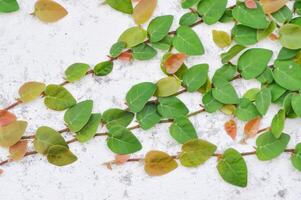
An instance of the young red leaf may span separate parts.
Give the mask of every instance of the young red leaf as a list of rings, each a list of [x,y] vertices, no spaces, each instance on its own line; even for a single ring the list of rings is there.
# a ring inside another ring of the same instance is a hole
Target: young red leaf
[[[131,52],[125,52],[121,53],[118,57],[119,60],[123,61],[127,61],[128,62],[132,60],[133,56]]]
[[[16,116],[12,113],[11,113],[8,111],[4,110],[0,110],[0,127],[3,126],[4,126],[15,121],[16,121]]]
[[[125,163],[130,159],[130,155],[121,155],[117,154],[116,156],[115,154],[115,159],[114,164],[119,165],[121,165]]]
[[[245,0],[245,6],[250,9],[256,9],[257,7],[256,1],[254,0]]]
[[[169,74],[173,74],[177,72],[180,67],[181,67],[184,62],[186,58],[186,55],[182,53],[176,53],[178,54],[173,54],[169,56],[168,57],[164,62],[164,65],[166,69],[166,72]]]
[[[237,127],[236,122],[232,119],[228,121],[224,124],[224,128],[228,135],[234,140],[236,139],[237,133]]]
[[[27,149],[28,141],[24,140],[22,141],[20,141],[12,146],[9,147],[10,158],[15,161],[21,160],[25,155],[27,151]]]
[[[261,119],[262,118],[259,117],[255,118],[246,123],[244,129],[244,136],[247,138],[251,138],[257,135],[259,128],[261,120]]]

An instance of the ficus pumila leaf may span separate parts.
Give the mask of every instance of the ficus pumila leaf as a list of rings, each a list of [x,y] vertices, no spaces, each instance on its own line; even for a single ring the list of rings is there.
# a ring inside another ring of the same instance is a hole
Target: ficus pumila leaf
[[[17,1],[15,0],[0,0],[0,14],[1,12],[5,13],[8,13],[13,12],[19,10],[19,6]]]
[[[198,137],[195,129],[193,125],[187,117],[179,117],[175,119],[169,128],[170,135],[175,139],[178,143],[183,144],[193,139],[197,139]]]
[[[13,145],[9,147],[10,159],[14,160],[15,161],[21,160],[25,155],[27,151],[27,149],[28,141],[24,140],[23,140],[21,141],[20,141]]]
[[[187,56],[185,54],[181,53],[178,53],[174,54],[168,54],[164,60],[163,58],[163,63],[162,63],[165,68],[166,73],[169,74],[173,74],[177,72],[184,63],[185,60]]]
[[[25,83],[20,87],[19,92],[20,100],[25,103],[32,101],[38,98],[44,91],[46,86],[45,84],[40,82],[36,82],[32,81],[33,82],[29,82]]]
[[[83,143],[88,141],[94,137],[100,124],[101,118],[101,114],[99,113],[94,113],[96,114],[91,114],[91,115],[88,122],[86,124],[80,131],[76,132],[76,137],[79,142]]]
[[[208,74],[209,65],[207,64],[199,64],[193,66],[186,71],[183,76],[183,83],[186,87],[188,92],[194,92],[198,90],[201,86],[205,84],[207,80]]]
[[[111,61],[103,61],[105,62],[101,62],[95,65],[94,70],[93,70],[95,75],[98,76],[105,76],[109,74],[113,69],[113,62]]]
[[[77,158],[67,147],[59,145],[54,145],[50,147],[48,151],[47,158],[48,162],[54,165],[59,166],[63,166],[71,164],[77,160]]]
[[[148,101],[154,94],[155,93],[157,88],[156,85],[150,82],[145,82],[134,85],[127,93],[126,98],[127,105],[128,105],[130,110],[135,113],[141,111],[144,107],[145,105]]]
[[[20,140],[24,133],[27,127],[28,123],[25,121],[15,121],[11,123],[4,126],[0,127],[0,146],[5,147],[9,147],[15,144]]]
[[[102,121],[106,124],[107,128],[109,128],[116,125],[127,127],[132,121],[134,117],[134,114],[131,112],[123,110],[117,108],[113,108],[105,111],[102,116]]]
[[[198,5],[197,11],[202,17],[205,23],[209,25],[216,23],[223,15],[226,9],[227,1],[228,0],[201,0],[199,4]]]
[[[179,99],[177,97],[173,96],[171,97],[161,97],[158,99],[159,103],[157,107],[157,109],[160,115],[165,118],[170,118],[174,119],[182,116],[186,116],[187,115],[189,111],[185,104]]]
[[[35,4],[33,15],[39,18],[41,21],[46,22],[55,22],[61,19],[67,15],[68,13],[66,9],[56,2],[52,0],[38,0]]]
[[[181,152],[179,158],[180,161],[183,166],[188,167],[196,167],[203,164],[213,155],[217,148],[216,145],[213,144],[207,141],[200,139],[194,139],[196,140],[191,140],[187,142],[182,145]]]
[[[65,70],[65,72],[66,80],[70,82],[74,82],[79,80],[85,76],[89,68],[89,65],[84,63],[75,63],[71,65]]]
[[[136,117],[138,122],[143,130],[146,130],[151,128],[157,124],[161,119],[161,115],[157,112],[157,106],[151,103],[147,103],[142,110],[138,112]]]
[[[218,47],[223,48],[229,46],[231,44],[232,40],[229,34],[226,32],[225,31],[213,30],[212,32],[212,36],[213,40]]]
[[[149,20],[153,13],[157,5],[157,0],[140,0],[133,10],[133,17],[136,24],[140,25],[144,23]]]
[[[168,76],[168,77],[163,78],[159,80],[156,84],[157,85],[157,89],[155,95],[156,96],[161,97],[165,97],[170,96],[174,94],[179,90],[181,86],[181,82],[176,78],[172,76]]]
[[[6,110],[0,110],[0,127],[2,127],[11,123],[15,121],[16,121],[17,118],[16,117],[14,114]]]
[[[174,158],[167,154],[167,153],[160,151],[156,151],[154,150],[147,153],[144,160],[144,169],[146,173],[150,176],[159,176],[164,175],[172,171],[178,167],[178,165]]]
[[[131,14],[133,13],[133,9],[132,2],[131,0],[105,0],[106,3],[114,9],[127,14]]]
[[[120,42],[125,42],[127,44],[127,48],[130,48],[142,43],[146,39],[147,35],[147,33],[143,28],[136,26],[138,27],[132,27],[124,31],[120,36],[118,40]]]
[[[235,140],[237,135],[237,127],[236,122],[232,119],[231,119],[224,124],[224,128],[226,132],[232,139],[233,140]]]

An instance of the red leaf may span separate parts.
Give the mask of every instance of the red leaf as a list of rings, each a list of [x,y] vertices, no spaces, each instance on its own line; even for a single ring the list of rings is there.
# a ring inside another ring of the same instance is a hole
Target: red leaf
[[[128,62],[132,60],[133,56],[131,52],[125,52],[121,53],[118,57],[119,60],[124,61],[128,61]]]
[[[232,119],[228,121],[224,124],[224,128],[228,135],[234,140],[236,139],[237,133],[237,129],[236,122]]]
[[[8,111],[4,110],[0,110],[0,127],[3,126],[7,125],[15,121],[16,121],[16,116]]]
[[[269,36],[269,38],[273,41],[279,40],[278,39],[277,35],[273,34],[275,33],[271,33]]]
[[[257,135],[259,128],[261,120],[261,119],[262,118],[258,117],[256,118],[255,118],[246,123],[245,127],[244,128],[244,134],[246,138],[251,138]]]
[[[16,160],[21,160],[25,155],[27,151],[27,149],[28,141],[24,140],[20,141],[12,146],[9,147],[10,158],[13,160],[18,161]]]
[[[182,53],[176,53],[178,54],[173,54],[169,56],[168,57],[164,62],[164,64],[163,64],[165,67],[167,73],[169,74],[173,74],[178,71],[178,70],[182,65],[184,62],[186,58],[186,55]]]
[[[257,7],[256,1],[254,0],[245,0],[245,6],[250,9],[256,9]]]
[[[114,163],[117,165],[121,165],[125,163],[130,159],[130,155],[121,155],[117,154],[116,156],[115,154],[115,159]]]

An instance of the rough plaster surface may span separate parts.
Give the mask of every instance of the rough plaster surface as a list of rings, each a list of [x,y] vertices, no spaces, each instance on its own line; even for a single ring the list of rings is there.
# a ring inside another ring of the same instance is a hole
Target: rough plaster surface
[[[180,167],[168,175],[161,177],[148,177],[144,171],[142,163],[132,163],[119,167],[114,167],[111,172],[101,164],[112,159],[114,155],[106,147],[105,138],[97,138],[85,144],[71,144],[71,149],[79,158],[77,162],[70,166],[59,168],[48,164],[45,158],[41,156],[28,157],[21,161],[1,167],[5,172],[0,178],[0,200],[50,200],[54,199],[67,200],[117,200],[121,199],[142,200],[168,200],[172,199],[183,200],[212,200],[229,199],[233,200],[266,199],[279,199],[294,200],[300,198],[301,174],[291,167],[288,154],[284,154],[274,160],[266,162],[258,161],[255,156],[246,157],[249,179],[247,188],[241,189],[225,183],[218,174],[216,167],[216,159],[212,158],[205,165],[192,169]],[[17,96],[18,87],[24,82],[32,80],[48,83],[58,83],[62,81],[63,73],[67,66],[75,62],[86,62],[92,66],[105,59],[110,47],[117,39],[120,33],[127,28],[134,25],[133,21],[130,17],[114,11],[107,6],[103,6],[99,0],[62,0],[58,1],[69,11],[69,15],[58,23],[50,24],[44,24],[29,14],[33,9],[35,0],[19,1],[21,10],[13,14],[0,14],[0,108],[6,106],[14,100]],[[69,84],[67,87],[79,101],[87,99],[95,100],[94,112],[101,112],[110,107],[118,107],[125,108],[124,99],[126,92],[133,84],[145,81],[155,81],[164,76],[160,70],[159,63],[162,52],[149,62],[115,63],[113,72],[108,77],[93,77],[89,76],[74,84]],[[194,124],[200,137],[218,145],[218,151],[221,152],[227,148],[232,147],[242,151],[251,151],[255,144],[255,140],[248,141],[248,145],[240,145],[239,140],[242,135],[243,123],[239,122],[239,133],[237,141],[233,141],[228,137],[223,129],[223,124],[230,118],[221,113],[211,114],[204,113],[191,119]],[[16,107],[13,111],[19,119],[23,119],[29,122],[27,134],[33,133],[39,126],[45,125],[58,129],[64,128],[63,112],[56,112],[46,109],[41,99],[29,104]],[[162,124],[148,131],[134,130],[143,145],[143,149],[133,156],[137,157],[142,156],[151,149],[161,150],[172,153],[179,152],[180,146],[169,136],[168,125]],[[189,66],[199,63],[210,63],[210,76],[221,65],[219,54],[227,49],[217,49],[211,38],[211,30],[216,29],[229,31],[232,24],[218,24],[213,26],[201,25],[195,28],[203,43],[206,51],[206,55],[189,58],[187,62]],[[178,19],[185,11],[180,8],[178,0],[160,0],[154,15],[174,14],[176,19],[174,29]],[[300,139],[300,120],[286,120],[286,132],[292,137],[288,146],[293,148]],[[184,94],[179,97],[188,104],[191,111],[197,110],[201,97],[197,94]],[[240,95],[249,88],[260,86],[256,81],[244,81],[238,80],[233,83]],[[276,42],[265,40],[255,46],[273,49],[275,58],[281,46]],[[268,126],[279,107],[273,105],[262,123],[262,127]],[[0,148],[0,158],[5,159],[8,153],[6,149]]]

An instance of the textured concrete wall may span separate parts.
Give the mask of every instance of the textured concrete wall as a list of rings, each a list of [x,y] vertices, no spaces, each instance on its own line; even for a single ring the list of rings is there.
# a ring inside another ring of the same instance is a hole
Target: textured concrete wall
[[[98,138],[85,144],[74,143],[70,145],[73,152],[78,155],[79,160],[73,165],[61,168],[51,166],[43,156],[28,157],[21,161],[7,165],[1,168],[6,172],[0,176],[0,200],[51,200],[55,199],[66,200],[117,200],[121,199],[142,200],[166,200],[175,199],[179,200],[226,199],[236,200],[263,199],[281,199],[294,200],[300,198],[301,174],[291,167],[288,154],[284,154],[274,160],[266,162],[258,161],[255,156],[246,157],[249,180],[247,188],[241,189],[225,183],[218,174],[216,167],[216,159],[212,158],[204,165],[194,169],[189,169],[182,167],[163,177],[148,177],[144,171],[142,163],[132,163],[119,167],[114,167],[111,172],[100,164],[111,159],[115,156],[106,146],[105,138]],[[85,62],[93,65],[105,59],[111,45],[115,42],[122,31],[135,24],[131,18],[102,5],[99,0],[58,0],[69,11],[69,15],[59,22],[52,24],[45,24],[30,15],[33,9],[35,0],[18,0],[22,9],[14,14],[0,14],[0,107],[4,107],[14,100],[17,95],[18,87],[23,83],[31,80],[42,81],[46,83],[58,83],[62,81],[64,69],[69,65],[75,62]],[[95,104],[94,112],[102,112],[110,107],[118,107],[125,108],[124,102],[126,92],[133,84],[145,81],[155,81],[164,76],[160,69],[159,64],[162,52],[156,58],[146,62],[135,61],[129,64],[116,62],[113,72],[109,76],[100,78],[88,76],[81,81],[67,86],[78,100],[93,99]],[[223,128],[223,123],[230,118],[221,113],[211,114],[204,113],[191,119],[194,124],[200,137],[217,144],[219,153],[231,146],[243,152],[252,150],[256,140],[250,140],[247,145],[240,145],[238,140],[242,137],[243,123],[238,122],[239,132],[237,141],[233,141],[226,134]],[[58,129],[64,128],[63,112],[56,112],[46,109],[41,99],[27,105],[22,105],[12,111],[20,118],[29,121],[28,135],[33,132],[40,126],[45,125]],[[212,26],[200,25],[195,28],[205,47],[206,55],[188,58],[187,64],[191,66],[198,63],[210,63],[210,75],[221,66],[219,54],[225,50],[216,47],[211,38],[211,30],[216,29],[229,31],[233,24],[217,24]],[[181,148],[168,134],[168,125],[159,125],[148,131],[134,130],[143,145],[143,149],[133,156],[142,156],[151,149],[157,149],[172,153],[178,152]],[[159,5],[154,15],[173,14],[178,20],[184,12],[180,7],[178,0],[159,0]],[[286,121],[286,132],[292,137],[288,146],[293,148],[297,142],[301,140],[300,133],[300,119]],[[184,94],[179,97],[188,104],[191,111],[197,110],[202,98],[197,94]],[[246,81],[238,80],[233,82],[240,96],[249,88],[260,86],[256,81]],[[266,39],[255,46],[273,49],[275,58],[280,48],[278,43]],[[268,126],[279,107],[273,105],[262,123],[262,127]],[[6,159],[7,150],[0,148],[0,158]],[[174,28],[178,25],[175,21]]]

